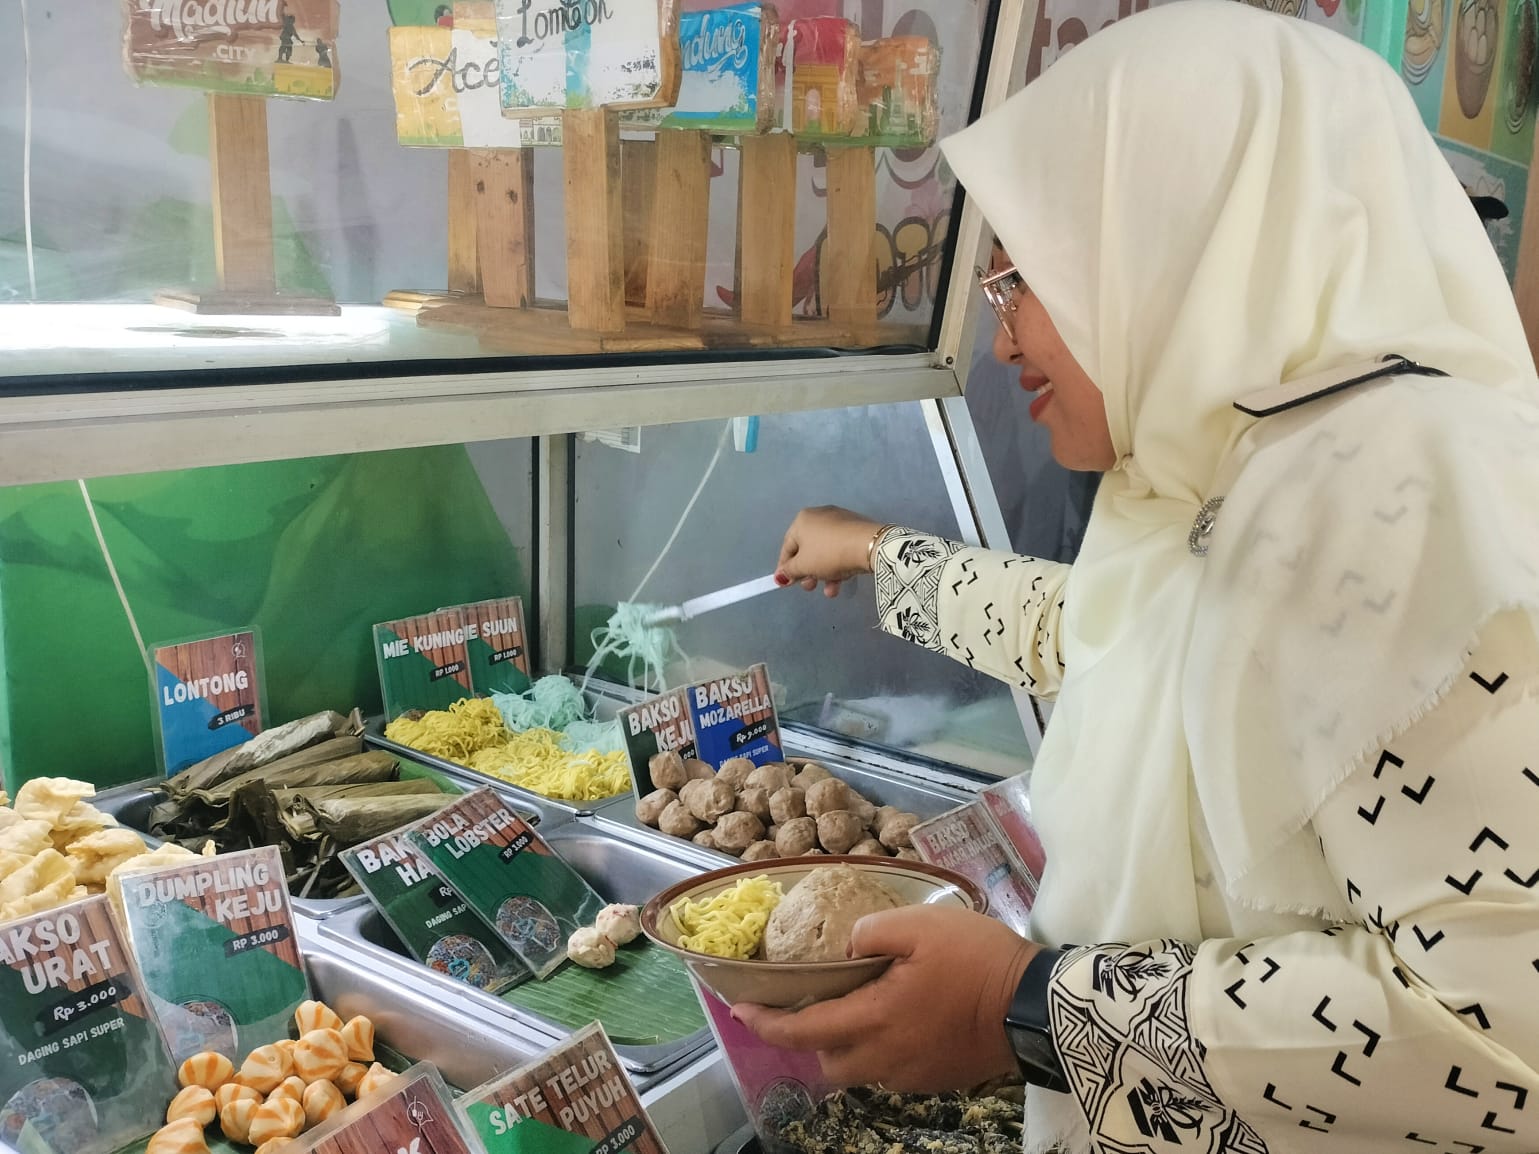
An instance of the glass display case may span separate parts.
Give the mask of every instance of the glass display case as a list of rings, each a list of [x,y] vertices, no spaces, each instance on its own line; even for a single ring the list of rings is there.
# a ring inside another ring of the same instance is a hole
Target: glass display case
[[[530,15],[505,0],[402,0],[340,7],[332,0],[209,6],[168,0],[50,8],[33,0],[7,10],[0,58],[0,370],[14,388],[89,369],[135,383],[218,383],[369,376],[598,363],[803,357],[824,350],[912,353],[936,348],[960,200],[934,141],[965,124],[981,100],[997,5],[989,0],[782,0],[774,6],[703,0],[622,0],[599,31],[605,55],[569,44],[565,63],[582,93],[532,95],[517,83]],[[642,100],[602,90],[603,72],[626,50],[658,74],[659,91]]]

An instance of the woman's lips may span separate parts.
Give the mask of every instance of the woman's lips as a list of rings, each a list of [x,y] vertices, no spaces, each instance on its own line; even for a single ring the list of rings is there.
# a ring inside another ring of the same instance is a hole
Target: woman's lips
[[[1020,380],[1020,387],[1026,392],[1036,394],[1035,398],[1030,406],[1029,415],[1033,421],[1037,421],[1041,413],[1046,407],[1052,396],[1052,387],[1047,378],[1039,376],[1028,376],[1023,374]]]

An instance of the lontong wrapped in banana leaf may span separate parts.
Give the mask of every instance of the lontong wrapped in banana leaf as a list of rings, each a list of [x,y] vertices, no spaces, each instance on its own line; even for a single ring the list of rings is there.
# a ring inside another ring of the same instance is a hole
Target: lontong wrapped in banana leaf
[[[272,844],[280,847],[291,892],[300,897],[329,898],[356,892],[351,876],[336,858],[337,852],[431,813],[442,806],[444,798],[437,784],[428,780],[400,781],[400,767],[392,755],[378,751],[361,752],[361,722],[356,712],[348,720],[335,713],[321,714],[265,732],[242,746],[193,767],[167,782],[169,797],[151,810],[149,833],[166,840],[193,847],[212,837],[221,853]]]
[[[328,710],[263,731],[250,740],[196,764],[169,779],[166,786],[173,797],[197,790],[210,788],[250,770],[291,758],[297,759],[289,764],[310,764],[360,752],[364,727],[360,712],[356,709],[347,717]],[[325,749],[313,748],[334,741],[345,743]]]

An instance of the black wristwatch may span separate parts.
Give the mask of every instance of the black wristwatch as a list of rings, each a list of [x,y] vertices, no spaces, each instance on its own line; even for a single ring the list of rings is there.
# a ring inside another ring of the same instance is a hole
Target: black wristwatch
[[[1019,983],[1005,1018],[1004,1025],[1022,1074],[1028,1084],[1062,1092],[1070,1090],[1053,1037],[1048,1014],[1048,983],[1063,951],[1043,948],[1033,957]]]

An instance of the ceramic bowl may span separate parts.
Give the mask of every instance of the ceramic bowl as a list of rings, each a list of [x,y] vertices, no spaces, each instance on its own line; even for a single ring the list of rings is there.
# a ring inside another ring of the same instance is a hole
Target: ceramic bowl
[[[681,957],[695,978],[729,1005],[745,1002],[780,1008],[797,1008],[843,996],[879,976],[892,961],[885,957],[807,963],[725,959],[686,949],[678,944],[680,932],[670,911],[681,898],[697,901],[708,899],[746,877],[766,876],[780,883],[786,894],[815,868],[843,864],[870,874],[912,905],[933,905],[986,913],[987,898],[973,882],[951,871],[917,861],[888,858],[829,855],[745,863],[704,874],[674,886],[655,896],[643,909],[641,919],[644,932],[653,941]]]

